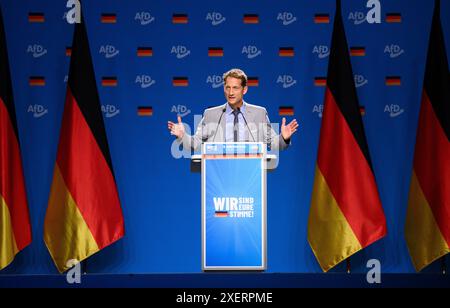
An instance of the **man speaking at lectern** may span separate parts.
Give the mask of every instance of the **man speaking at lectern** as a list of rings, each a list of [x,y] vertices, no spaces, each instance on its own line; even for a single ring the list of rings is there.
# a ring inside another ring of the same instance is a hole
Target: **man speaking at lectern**
[[[271,150],[284,150],[289,146],[291,137],[296,131],[298,127],[298,123],[295,119],[286,125],[286,119],[282,118],[281,130],[281,134],[278,136],[272,128],[265,108],[247,103],[242,99],[248,90],[246,73],[239,69],[231,69],[223,75],[224,85],[224,92],[227,103],[213,108],[206,109],[195,134],[191,136],[186,133],[180,115],[177,119],[178,123],[168,121],[168,128],[171,134],[177,137],[177,140],[183,144],[183,148],[187,149],[191,148],[195,151],[199,150],[203,142],[264,142]]]

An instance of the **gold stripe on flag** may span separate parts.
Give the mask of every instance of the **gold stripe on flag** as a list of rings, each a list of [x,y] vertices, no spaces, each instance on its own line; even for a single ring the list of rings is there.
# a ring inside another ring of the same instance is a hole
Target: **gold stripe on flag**
[[[14,236],[9,209],[3,197],[0,194],[0,270],[4,268],[10,264],[13,260],[16,254],[19,252],[16,243]]]
[[[76,204],[67,188],[57,164],[55,168],[52,187],[45,222],[44,239],[48,249],[58,269],[61,273],[70,268],[66,263],[70,260],[82,261],[100,250],[90,230]]]
[[[353,254],[362,249],[362,247],[331,192],[320,170],[316,167],[315,179],[310,212],[308,226],[308,240],[317,259],[321,267],[325,272]]]
[[[424,195],[417,178],[415,172],[413,172],[411,183],[409,199],[409,204],[407,212],[405,230],[405,236],[413,263],[416,270],[419,271],[435,260],[450,252],[450,250],[439,228],[429,205]]]

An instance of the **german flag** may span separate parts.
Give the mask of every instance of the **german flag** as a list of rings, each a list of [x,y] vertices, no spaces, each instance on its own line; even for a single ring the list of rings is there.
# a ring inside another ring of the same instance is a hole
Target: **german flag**
[[[208,50],[208,56],[211,57],[222,57],[224,56],[224,52],[222,47],[209,47]]]
[[[101,16],[101,23],[108,23],[112,24],[117,22],[117,15],[114,13],[103,13]]]
[[[189,85],[188,78],[189,77],[173,77],[172,83],[174,87],[187,87]]]
[[[342,261],[386,235],[386,221],[377,189],[357,97],[348,49],[341,13],[341,3],[337,1],[327,79],[327,83],[314,184],[308,224],[308,241],[323,271],[328,271]]]
[[[350,55],[353,56],[364,56],[366,55],[365,48],[366,47],[351,47],[350,50]]]
[[[137,50],[137,56],[140,57],[152,57],[153,55],[153,51],[152,47],[138,47]]]
[[[292,47],[280,47],[279,50],[279,56],[282,57],[293,57],[294,55],[294,48]]]
[[[319,87],[326,86],[327,78],[325,77],[315,77],[314,80],[314,85]]]
[[[280,106],[279,109],[279,115],[282,116],[293,116],[294,114],[294,107],[292,106]]]
[[[314,23],[319,24],[326,24],[330,23],[330,19],[329,14],[315,14],[314,19]]]
[[[389,23],[401,23],[402,21],[402,17],[400,13],[387,13],[386,16],[386,22]]]
[[[385,78],[385,82],[386,86],[400,86],[401,84],[401,77],[399,76],[388,76]]]
[[[73,45],[73,53],[71,59],[68,84],[59,142],[53,178],[44,226],[44,241],[57,268],[61,273],[70,268],[76,261],[80,262],[115,242],[124,236],[124,223],[104,124],[87,34],[84,21],[75,26]]]
[[[139,106],[137,110],[138,115],[141,116],[152,116],[153,114],[153,108],[150,106]]]
[[[228,217],[228,212],[226,211],[216,211],[215,213],[215,217],[221,217],[219,218]]]
[[[187,24],[188,22],[188,15],[186,14],[173,14],[172,19],[172,23],[175,24]]]
[[[243,23],[246,24],[258,24],[259,22],[259,15],[257,14],[244,14],[243,19]]]
[[[4,268],[10,264],[18,253],[30,244],[32,240],[24,177],[16,117],[6,43],[5,33],[2,14],[0,8],[0,117],[0,270]]]
[[[361,116],[365,116],[366,112],[365,110],[365,106],[360,106],[359,108]]]
[[[45,17],[44,13],[40,12],[30,12],[28,15],[28,19],[29,23],[44,23],[45,21]]]
[[[31,76],[29,79],[29,85],[34,87],[35,86],[45,86],[45,77],[43,76]]]
[[[66,56],[70,57],[72,53],[72,48],[70,47],[66,47],[66,53],[65,51]]]
[[[257,77],[248,77],[247,84],[247,86],[252,87],[258,87],[259,85],[259,78]]]
[[[448,62],[440,16],[440,2],[436,0],[429,42],[421,106],[418,123],[412,177],[410,187],[409,200],[405,228],[405,236],[410,255],[416,270],[420,271],[434,261],[450,253],[450,116],[450,76],[448,72]]]
[[[118,77],[113,76],[109,76],[107,77],[103,77],[102,80],[102,86],[105,87],[116,87],[118,83],[117,78]]]

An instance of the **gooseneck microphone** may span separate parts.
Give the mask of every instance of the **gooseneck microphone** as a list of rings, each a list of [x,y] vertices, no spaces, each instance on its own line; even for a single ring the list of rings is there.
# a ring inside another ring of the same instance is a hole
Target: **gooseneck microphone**
[[[214,134],[212,142],[216,141],[215,140],[215,139],[219,125],[220,125],[222,117],[226,110],[226,104],[222,109],[222,110],[217,126],[215,131]]]
[[[239,115],[239,113],[243,115],[242,116],[245,122],[247,128],[251,136],[252,136],[253,142],[257,142],[256,141],[249,127],[246,119],[244,115],[240,110],[240,108],[237,108],[238,112]]]

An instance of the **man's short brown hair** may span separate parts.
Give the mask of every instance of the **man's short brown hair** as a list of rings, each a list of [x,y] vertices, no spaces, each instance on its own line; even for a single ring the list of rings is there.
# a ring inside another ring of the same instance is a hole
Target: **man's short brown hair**
[[[235,68],[236,69],[232,69],[223,74],[223,79],[225,83],[228,77],[231,77],[236,78],[241,80],[241,83],[242,87],[246,87],[248,78],[247,79],[247,75],[242,70]]]

